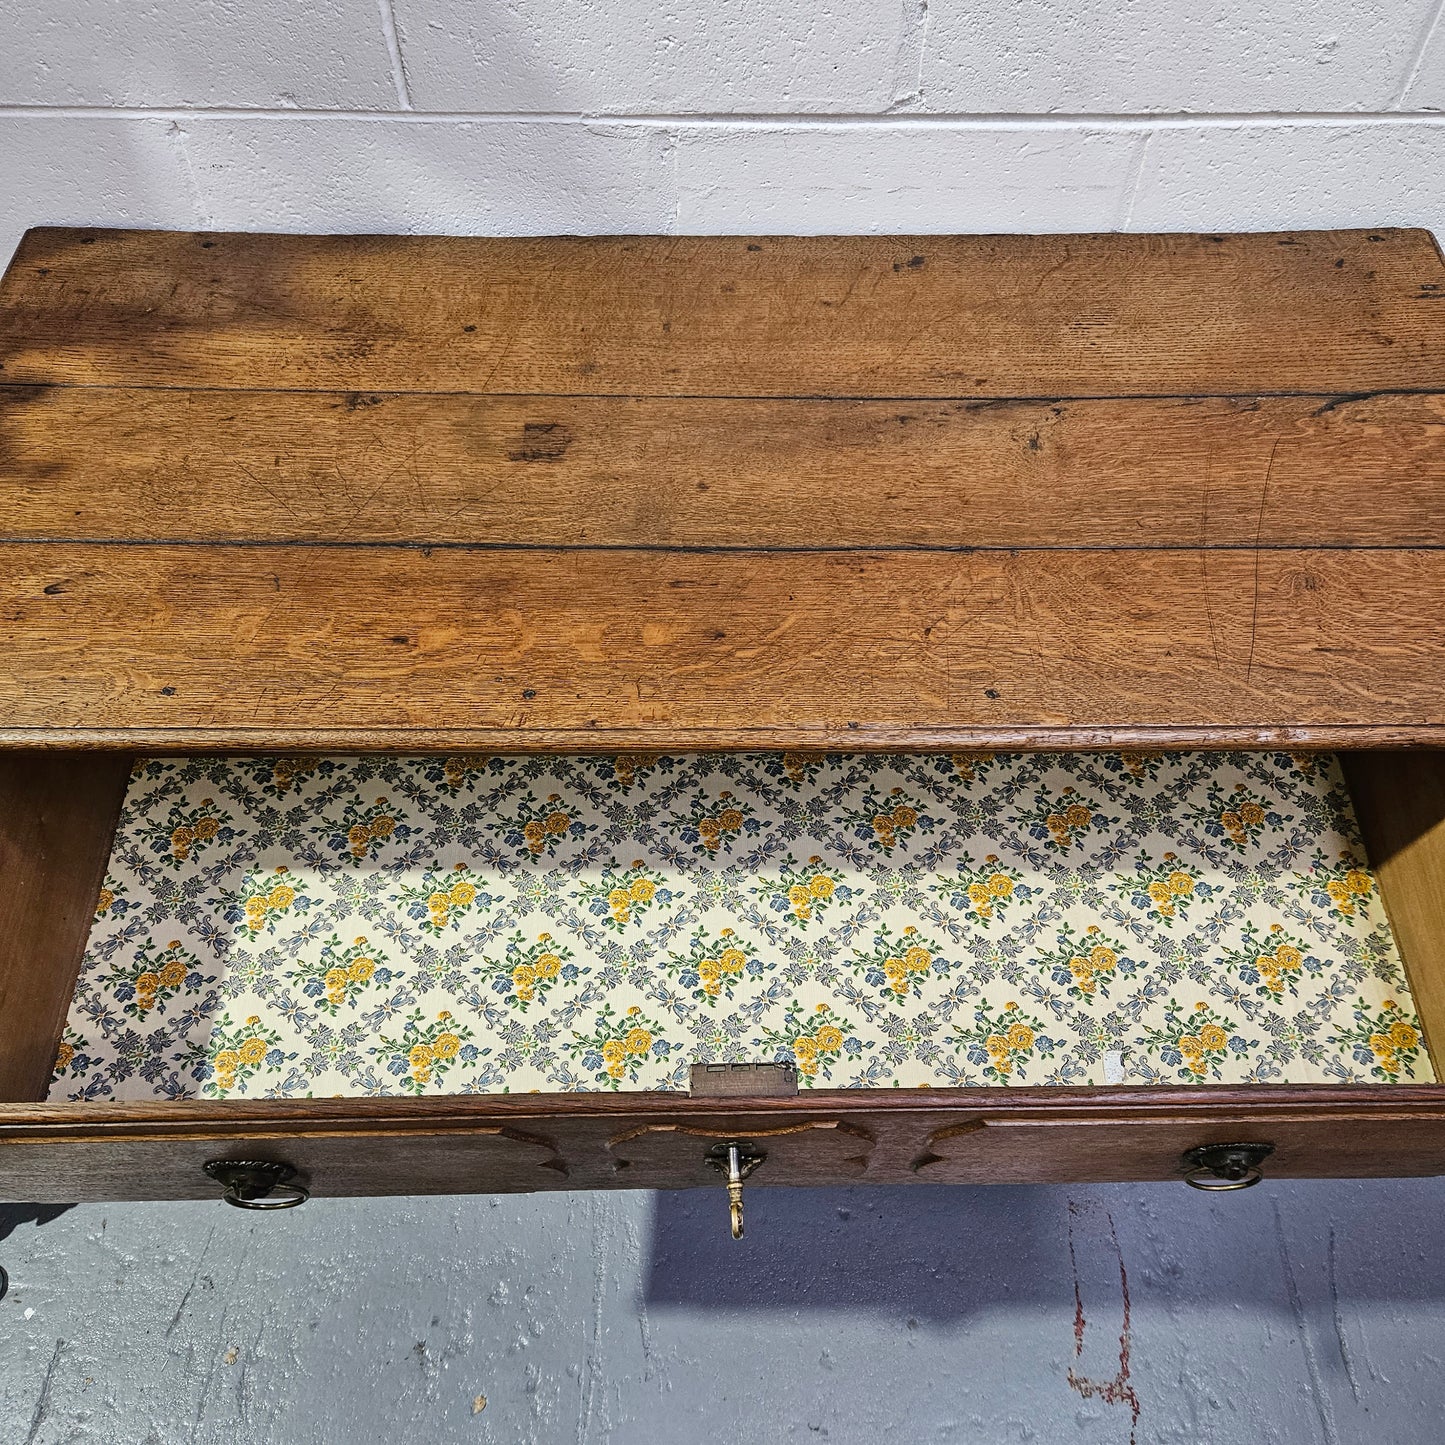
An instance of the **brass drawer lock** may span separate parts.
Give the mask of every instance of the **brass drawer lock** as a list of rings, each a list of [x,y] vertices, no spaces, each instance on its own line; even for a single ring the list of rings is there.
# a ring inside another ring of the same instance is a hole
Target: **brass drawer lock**
[[[729,1201],[732,1238],[741,1239],[744,1234],[743,1205],[743,1183],[766,1159],[765,1153],[746,1143],[730,1141],[712,1146],[704,1156],[709,1166],[724,1174]]]
[[[1224,1192],[1248,1188],[1260,1182],[1262,1175],[1260,1167],[1265,1159],[1274,1152],[1274,1145],[1266,1143],[1236,1143],[1207,1145],[1189,1150],[1182,1157],[1185,1182],[1194,1188],[1208,1192]]]
[[[309,1189],[292,1181],[296,1173],[294,1166],[275,1161],[211,1160],[203,1166],[205,1173],[223,1186],[223,1200],[235,1207],[254,1210],[271,1210],[297,1207],[309,1199]]]

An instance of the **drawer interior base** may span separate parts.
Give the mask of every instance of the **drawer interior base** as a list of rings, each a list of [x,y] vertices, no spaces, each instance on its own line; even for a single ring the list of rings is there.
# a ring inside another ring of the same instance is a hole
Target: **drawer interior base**
[[[697,755],[149,759],[135,767],[50,1090],[51,1100],[303,1097],[684,1089],[694,1061],[795,1059],[804,1087],[1425,1082],[1434,1079],[1419,1018],[1337,758],[1329,753],[1041,753],[892,755],[769,753]]]

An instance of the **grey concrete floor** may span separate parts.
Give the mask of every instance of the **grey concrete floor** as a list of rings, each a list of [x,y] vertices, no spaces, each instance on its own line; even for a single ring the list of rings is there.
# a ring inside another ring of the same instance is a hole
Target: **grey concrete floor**
[[[1274,1184],[1213,1199],[1176,1185],[752,1191],[747,1240],[726,1237],[722,1192],[316,1201],[295,1212],[257,1216],[210,1204],[0,1208],[0,1259],[10,1278],[0,1309],[0,1440],[6,1445],[413,1441],[665,1445],[699,1442],[1083,1442],[1087,1445],[1390,1441],[1397,1445],[1445,1441],[1445,1181]]]

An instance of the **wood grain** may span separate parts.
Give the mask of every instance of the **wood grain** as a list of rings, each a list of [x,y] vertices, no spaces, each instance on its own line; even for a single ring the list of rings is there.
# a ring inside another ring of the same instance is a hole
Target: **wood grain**
[[[95,742],[177,749],[275,744],[277,737],[355,737],[355,746],[425,750],[456,736],[497,751],[610,746],[643,738],[655,746],[970,746],[1036,729],[1079,738],[1140,729],[1187,738],[1309,740],[1369,728],[1398,741],[1437,736],[1445,715],[1437,676],[1445,656],[1445,553],[1433,551],[1103,551],[943,553],[677,554],[256,547],[96,546],[0,545],[0,607],[7,657],[0,683],[1,738],[40,746]]]
[[[1405,753],[1342,753],[1341,759],[1367,850],[1405,967],[1437,1079],[1445,1077],[1445,751],[1416,750]]]
[[[468,543],[655,547],[1266,546],[1445,546],[1445,395],[1137,399],[1051,402],[918,402],[487,397],[69,387],[0,387],[0,538]]]
[[[294,1164],[318,1196],[642,1187],[681,1188],[708,1182],[698,1161],[709,1142],[756,1135],[792,1139],[786,1170],[760,1169],[747,1189],[796,1184],[1179,1179],[1184,1149],[1246,1137],[1274,1144],[1267,1178],[1403,1176],[1445,1173],[1445,1087],[1008,1088],[820,1091],[803,1099],[701,1101],[676,1094],[540,1095],[146,1104],[0,1105],[0,1200],[217,1198],[200,1165],[217,1156],[272,1158]],[[609,1140],[657,1125],[652,1154],[619,1170]],[[499,1125],[553,1147],[567,1173],[522,1150],[496,1147]],[[859,1133],[875,1141],[858,1174]],[[839,1149],[831,1138],[845,1125],[856,1147]],[[718,1229],[727,1228],[718,1184]]]
[[[1398,1113],[1386,1103],[1336,1109],[1264,1112],[1249,1106],[1212,1110],[1205,1136],[1197,1116],[1132,1117],[1122,1110],[1111,1117],[1071,1118],[1061,1112],[1050,1117],[986,1116],[980,1129],[930,1140],[916,1170],[919,1180],[932,1183],[1120,1182],[1129,1180],[1182,1178],[1181,1155],[1205,1143],[1262,1142],[1275,1146],[1262,1168],[1266,1180],[1302,1177],[1404,1177],[1445,1173],[1445,1114]]]
[[[45,1098],[131,768],[129,756],[100,754],[35,756],[0,752],[0,1101],[40,1100]]]
[[[541,394],[989,397],[1360,391],[1445,388],[1445,268],[1427,231],[1347,231],[1218,236],[485,238],[305,237],[42,229],[25,236],[0,291],[0,380],[244,388],[260,376],[271,387]]]
[[[873,1135],[855,1123],[835,1118],[815,1118],[798,1121],[750,1125],[746,1132],[720,1141],[715,1126],[672,1122],[638,1124],[609,1139],[607,1145],[615,1169],[646,1177],[674,1180],[686,1174],[696,1188],[721,1184],[721,1175],[707,1160],[708,1150],[719,1142],[730,1142],[733,1137],[763,1154],[763,1161],[748,1181],[761,1180],[765,1175],[778,1183],[799,1184],[821,1176],[830,1179],[862,1177],[875,1142]]]

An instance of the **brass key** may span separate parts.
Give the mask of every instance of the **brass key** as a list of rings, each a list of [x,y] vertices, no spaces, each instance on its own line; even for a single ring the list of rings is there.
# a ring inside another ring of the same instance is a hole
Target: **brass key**
[[[705,1156],[706,1162],[724,1175],[728,1195],[732,1238],[740,1239],[744,1236],[743,1181],[764,1162],[766,1155],[748,1145],[735,1141],[714,1145]]]

